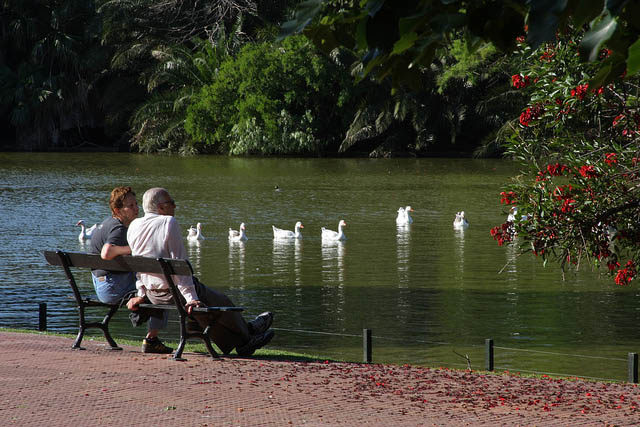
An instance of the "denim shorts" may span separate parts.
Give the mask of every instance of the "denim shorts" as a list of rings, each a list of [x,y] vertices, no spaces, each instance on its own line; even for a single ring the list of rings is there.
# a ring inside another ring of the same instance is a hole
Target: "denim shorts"
[[[92,277],[95,291],[98,298],[101,302],[109,304],[117,304],[126,295],[131,292],[136,290],[136,278],[135,273],[129,272],[124,273],[108,273],[102,276],[95,276],[92,272]]]
[[[132,291],[136,291],[136,278],[135,273],[128,272],[126,273],[109,273],[103,276],[95,276],[92,272],[92,277],[95,291],[98,298],[101,302],[109,304],[116,304],[120,302],[122,298]],[[150,317],[148,323],[148,329],[163,329],[167,327],[168,321],[168,310],[163,310],[162,318],[158,318],[154,316]]]

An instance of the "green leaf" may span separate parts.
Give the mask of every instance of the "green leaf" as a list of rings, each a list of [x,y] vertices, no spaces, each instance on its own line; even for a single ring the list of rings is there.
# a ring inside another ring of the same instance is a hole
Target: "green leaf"
[[[366,16],[357,25],[355,34],[356,44],[359,49],[368,49],[367,34],[367,24],[370,17]]]
[[[392,55],[397,55],[414,46],[415,42],[418,38],[417,32],[405,33],[395,44],[393,48]]]
[[[407,17],[403,17],[398,20],[398,25],[399,33],[403,34],[415,31],[416,29],[421,27],[427,22],[430,16],[425,12]]]
[[[609,10],[612,15],[618,15],[619,13],[627,2],[627,0],[606,0],[606,9]],[[597,2],[600,3],[601,5],[601,2]]]
[[[602,0],[580,0],[578,5],[573,11],[572,15],[573,23],[576,27],[580,27],[596,18],[602,11]]]
[[[366,5],[365,10],[369,16],[373,17],[382,7],[384,4],[385,0],[368,0]]]
[[[545,42],[555,39],[555,33],[559,23],[559,17],[565,9],[567,4],[567,0],[528,0],[530,7],[528,21],[529,31],[527,37],[530,44],[535,48]]]
[[[320,11],[323,5],[323,0],[306,0],[298,5],[293,19],[282,24],[278,38],[279,41],[290,35],[301,32],[313,19]]]
[[[627,77],[636,74],[640,69],[640,39],[637,40],[630,46],[628,50],[627,69]]]
[[[594,61],[598,57],[602,44],[608,40],[613,35],[617,28],[617,20],[607,13],[591,30],[589,30],[585,35],[579,46],[579,50],[582,60]]]

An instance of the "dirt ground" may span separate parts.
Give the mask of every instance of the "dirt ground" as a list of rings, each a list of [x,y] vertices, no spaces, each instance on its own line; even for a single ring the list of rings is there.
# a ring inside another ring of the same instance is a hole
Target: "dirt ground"
[[[218,426],[389,425],[399,426],[464,425],[554,425],[639,425],[640,391],[636,385],[562,380],[547,378],[537,379],[451,370],[374,364],[289,362],[276,360],[226,357],[215,360],[201,354],[185,353],[187,361],[178,363],[163,356],[143,355],[139,348],[125,347],[123,351],[108,351],[103,343],[87,341],[85,351],[71,350],[72,339],[46,335],[0,332],[0,421],[2,425],[99,426],[152,425]]]

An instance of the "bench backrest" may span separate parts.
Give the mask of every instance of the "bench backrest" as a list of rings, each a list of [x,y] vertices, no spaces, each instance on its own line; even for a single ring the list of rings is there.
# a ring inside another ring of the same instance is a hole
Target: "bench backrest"
[[[162,264],[158,258],[154,258],[127,256],[120,256],[110,260],[105,260],[101,258],[99,254],[91,254],[74,252],[52,251],[45,251],[44,255],[49,264],[64,267],[65,261],[68,267],[87,268],[114,271],[165,274]],[[169,269],[169,274],[178,275],[193,275],[190,263],[186,260],[161,258]]]
[[[70,268],[86,268],[126,272],[154,273],[163,274],[175,301],[178,309],[182,315],[185,308],[180,304],[180,294],[172,279],[172,275],[193,275],[193,269],[187,260],[179,259],[157,258],[126,256],[119,256],[111,260],[103,260],[100,255],[74,252],[59,251],[45,251],[44,255],[49,264],[62,267],[64,270],[72,289],[79,308],[82,312],[85,303]]]

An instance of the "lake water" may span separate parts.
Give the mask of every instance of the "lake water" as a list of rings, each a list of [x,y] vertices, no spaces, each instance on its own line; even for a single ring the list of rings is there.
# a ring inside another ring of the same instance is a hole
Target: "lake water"
[[[107,218],[109,192],[115,185],[132,185],[140,203],[143,192],[154,185],[167,188],[177,203],[176,217],[184,230],[200,221],[207,240],[187,248],[198,277],[205,283],[230,295],[236,304],[245,306],[247,316],[274,310],[276,334],[271,347],[357,361],[362,359],[362,329],[373,330],[373,362],[407,363],[434,366],[467,367],[466,355],[475,370],[484,367],[484,339],[493,338],[496,348],[496,368],[522,372],[536,371],[626,380],[627,353],[640,351],[640,293],[635,286],[617,287],[610,278],[588,270],[567,273],[564,282],[557,266],[543,268],[539,260],[529,254],[518,257],[514,247],[499,248],[489,235],[489,229],[505,220],[505,208],[498,203],[501,186],[519,170],[513,163],[497,160],[441,159],[329,159],[200,157],[190,158],[128,154],[56,154],[0,153],[0,207],[3,219],[0,236],[2,250],[0,327],[38,328],[38,301],[48,301],[48,329],[71,333],[77,332],[77,314],[63,270],[48,266],[42,255],[43,249],[86,250],[78,240],[80,218],[90,225]],[[273,242],[271,226],[292,229],[296,221],[304,223],[303,241],[287,244]],[[339,219],[346,220],[346,242],[323,247],[320,235],[321,226],[336,230]],[[141,337],[145,330],[131,328],[124,309],[115,320],[114,331],[119,335]],[[394,220],[399,206],[412,205],[414,224],[398,230]],[[245,244],[228,244],[227,228],[236,228],[244,221],[249,239]],[[456,212],[464,209],[471,226],[464,232],[453,231],[452,222]],[[92,289],[87,275],[79,274],[86,289]]]

